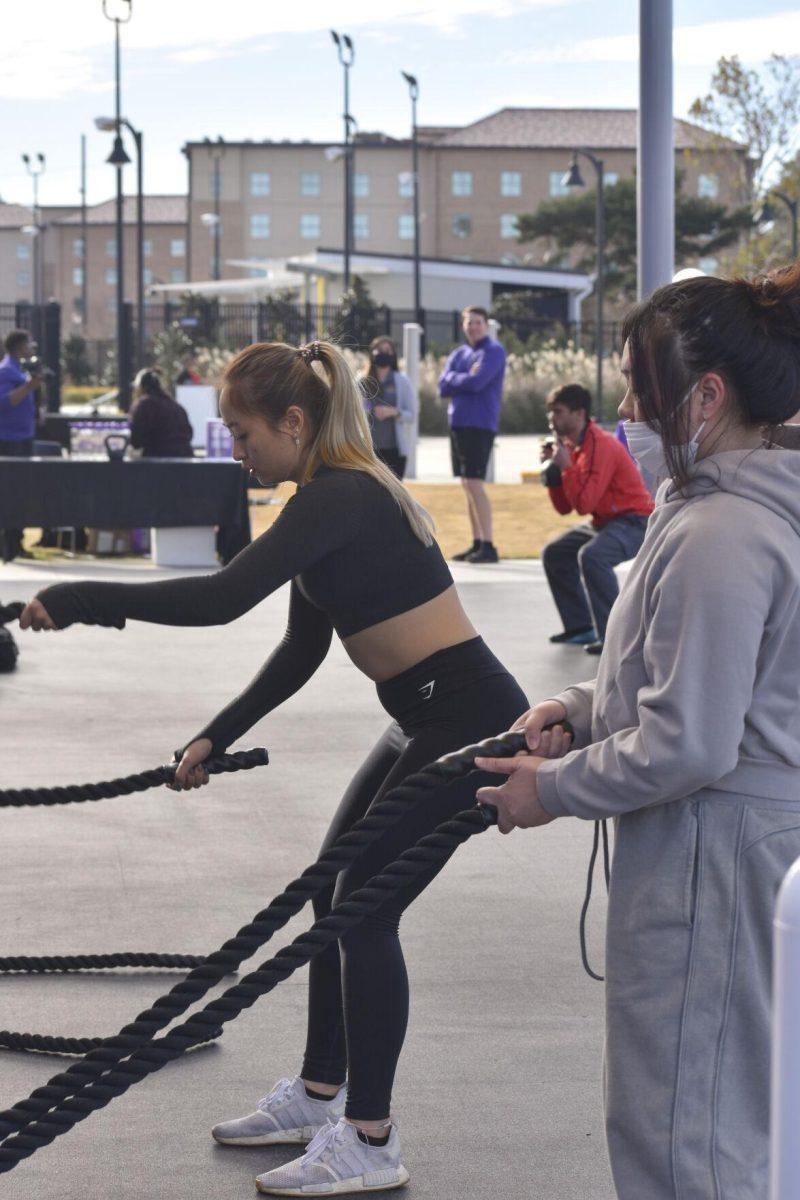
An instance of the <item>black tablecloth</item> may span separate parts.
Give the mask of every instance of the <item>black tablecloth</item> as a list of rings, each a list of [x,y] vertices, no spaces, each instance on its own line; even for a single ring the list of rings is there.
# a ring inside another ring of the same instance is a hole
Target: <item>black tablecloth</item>
[[[0,458],[0,528],[87,526],[101,529],[147,527],[220,526],[219,550],[226,562],[251,540],[247,491],[247,474],[234,462],[226,460],[152,459],[112,461],[86,461],[52,458]]]

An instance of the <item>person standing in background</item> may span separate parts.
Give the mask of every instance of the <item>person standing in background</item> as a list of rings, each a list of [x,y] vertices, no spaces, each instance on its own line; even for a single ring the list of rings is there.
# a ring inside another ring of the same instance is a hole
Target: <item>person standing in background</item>
[[[185,409],[172,398],[164,389],[160,374],[155,368],[139,371],[134,381],[134,394],[135,400],[130,412],[130,431],[131,445],[136,449],[140,449],[144,458],[192,458],[192,428]]]
[[[42,383],[23,368],[22,361],[29,354],[29,335],[25,330],[14,329],[5,338],[5,356],[0,362],[0,457],[28,457],[32,456],[37,419],[37,401],[36,392]],[[33,558],[32,552],[23,549],[23,529],[0,530],[0,550],[4,564],[16,558]]]
[[[464,490],[473,539],[472,547],[453,556],[455,560],[476,563],[496,563],[499,557],[493,541],[491,504],[484,485],[487,467],[498,427],[506,359],[504,347],[489,336],[488,314],[485,308],[473,305],[464,309],[461,319],[467,343],[451,352],[439,381],[439,396],[449,398],[448,415],[450,430],[453,475],[460,479]]]
[[[407,376],[399,371],[396,347],[388,336],[379,336],[372,340],[369,349],[370,368],[360,381],[364,393],[366,410],[376,456],[400,479],[404,477],[417,411],[417,402],[411,382]]]

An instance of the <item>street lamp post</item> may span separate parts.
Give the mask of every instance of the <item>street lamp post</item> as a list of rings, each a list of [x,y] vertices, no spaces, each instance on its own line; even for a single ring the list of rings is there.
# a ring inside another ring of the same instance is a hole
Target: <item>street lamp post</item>
[[[103,0],[103,15],[115,25],[115,137],[112,152],[107,161],[115,167],[117,180],[116,197],[116,290],[118,402],[121,409],[127,410],[130,402],[130,387],[124,299],[124,232],[123,209],[124,201],[122,169],[130,160],[124,149],[121,136],[120,67],[120,26],[129,22],[132,15],[132,0],[119,0],[122,4],[127,5],[127,15],[123,17],[111,15],[108,10],[108,0]]]
[[[46,165],[45,156],[41,153],[37,153],[35,161],[26,153],[21,156],[33,183],[33,195],[32,224],[35,231],[32,239],[33,245],[33,301],[38,310],[42,302],[42,266],[41,227],[38,197],[38,184],[40,176],[44,173]]]
[[[417,115],[417,103],[419,88],[417,78],[405,72],[400,72],[408,85],[412,109],[412,160],[414,235],[414,260],[413,264],[415,321],[421,325],[421,274],[420,241],[419,186],[418,134]]]
[[[127,128],[134,140],[137,159],[137,332],[137,367],[144,367],[145,318],[144,295],[144,206],[143,171],[143,132],[134,128],[127,118],[120,117],[119,124]],[[95,119],[95,125],[100,130],[108,132],[117,130],[117,123],[115,118],[100,117]]]
[[[603,412],[602,368],[604,348],[603,319],[605,235],[604,167],[603,160],[586,149],[578,149],[574,151],[570,168],[561,181],[568,188],[585,186],[577,161],[579,155],[590,161],[596,172],[597,178],[596,211],[596,274],[595,289],[596,311],[596,408],[598,421],[602,422]]]
[[[349,291],[351,282],[350,263],[352,250],[353,220],[353,160],[351,130],[352,118],[349,107],[349,71],[354,61],[355,53],[352,39],[347,35],[331,30],[331,35],[337,50],[338,58],[343,68],[344,76],[344,110],[343,115],[344,137],[344,245],[343,284],[345,292]]]
[[[771,189],[756,215],[755,219],[756,225],[765,225],[775,219],[775,213],[767,197],[773,196],[783,202],[790,212],[791,218],[791,253],[793,261],[798,259],[798,201],[775,189]]]

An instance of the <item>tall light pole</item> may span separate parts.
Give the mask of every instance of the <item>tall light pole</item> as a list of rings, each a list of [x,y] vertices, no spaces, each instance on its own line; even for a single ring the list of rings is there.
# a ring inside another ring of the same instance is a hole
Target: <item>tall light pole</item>
[[[127,5],[127,15],[123,17],[111,15],[108,10],[108,0],[102,0],[103,15],[115,25],[115,134],[114,145],[107,162],[115,167],[117,183],[116,194],[116,290],[118,402],[121,409],[127,410],[130,402],[130,386],[124,301],[124,220],[123,211],[124,201],[122,169],[130,160],[123,146],[121,135],[120,66],[120,26],[129,22],[132,15],[132,0],[119,0],[120,4]]]
[[[38,191],[38,182],[46,167],[46,159],[42,153],[37,153],[34,160],[27,154],[22,154],[22,160],[33,183],[33,197],[32,224],[35,231],[33,238],[33,303],[38,308],[42,303],[42,262],[43,256],[41,244],[41,236],[42,232],[39,212]],[[37,315],[37,321],[41,318]]]
[[[134,140],[137,158],[137,366],[141,368],[144,364],[145,309],[144,302],[144,200],[143,177],[143,132],[134,128],[127,118],[120,117],[119,124],[127,128]],[[95,119],[95,125],[98,130],[109,132],[116,132],[117,122],[114,118],[100,117]]]
[[[754,219],[757,225],[767,225],[775,220],[775,212],[768,198],[772,196],[782,201],[789,211],[791,216],[791,253],[793,261],[798,258],[798,201],[775,189],[770,189],[760,208],[756,213]]]
[[[421,275],[420,242],[419,185],[418,133],[417,116],[417,103],[419,88],[416,76],[400,71],[408,86],[412,109],[412,164],[413,186],[414,244],[414,260],[413,264],[415,321],[421,325]]]
[[[602,160],[586,149],[575,149],[570,168],[563,178],[562,183],[569,188],[585,186],[577,161],[579,155],[590,161],[596,172],[597,178],[596,209],[596,271],[595,290],[596,312],[596,408],[598,421],[602,422],[603,410],[602,370],[604,347],[603,319],[605,235],[604,165]]]
[[[353,241],[353,177],[354,157],[352,151],[351,126],[353,119],[350,113],[349,102],[349,71],[354,61],[355,52],[352,40],[348,35],[331,30],[331,35],[337,50],[338,58],[344,73],[344,109],[343,116],[344,138],[343,144],[344,152],[344,242],[343,251],[344,257],[343,284],[345,292],[349,291],[351,282],[350,265]]]
[[[86,139],[86,134],[81,134],[81,182],[80,186],[81,204],[81,324],[84,337],[86,337],[88,317],[88,249],[87,245],[88,235],[87,188]]]

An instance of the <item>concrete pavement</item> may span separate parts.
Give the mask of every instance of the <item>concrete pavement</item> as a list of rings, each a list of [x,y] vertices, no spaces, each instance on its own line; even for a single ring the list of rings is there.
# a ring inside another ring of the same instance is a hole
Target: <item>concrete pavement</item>
[[[469,841],[404,918],[403,936],[412,987],[411,1022],[394,1098],[411,1182],[404,1194],[411,1200],[499,1197],[508,1200],[611,1200],[613,1193],[604,1153],[601,1106],[602,988],[581,971],[577,929],[592,827],[567,819],[540,830],[502,838],[493,830]],[[312,860],[344,786],[386,721],[369,682],[359,676],[338,643],[308,686],[243,739],[243,746],[266,744],[272,755],[270,767],[219,780],[188,797],[155,790],[139,796],[53,809],[3,810],[2,955],[142,950],[205,953],[218,946]],[[79,627],[60,634],[20,635],[19,670],[0,678],[0,787],[111,778],[163,762],[253,675],[284,630],[285,589],[228,628],[176,629],[133,623],[123,632]],[[115,1200],[200,1197],[221,1200],[254,1196],[253,1175],[294,1157],[292,1149],[241,1150],[218,1148],[207,1134],[213,1121],[245,1113],[280,1075],[296,1073],[304,1037],[304,970],[229,1025],[219,1044],[172,1064],[16,1168],[1,1184],[8,1200],[56,1194],[63,1200],[114,1195]],[[533,702],[593,673],[595,664],[576,648],[550,647],[545,637],[559,626],[538,562],[504,562],[495,567],[456,567],[462,600],[481,634],[518,677]],[[3,976],[1,1027],[72,1035],[111,1034],[170,987],[176,975],[141,971],[63,977]],[[119,565],[27,563],[0,568],[0,600],[26,599],[45,584],[67,576],[146,581],[174,573],[133,562]],[[5,1052],[0,1055],[0,1109],[25,1096],[70,1060]],[[599,894],[589,923],[592,957],[601,967],[603,899]],[[305,910],[254,961],[261,962],[311,921]]]

